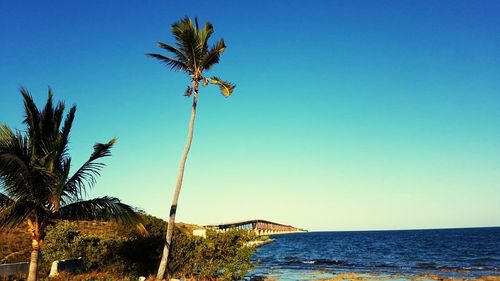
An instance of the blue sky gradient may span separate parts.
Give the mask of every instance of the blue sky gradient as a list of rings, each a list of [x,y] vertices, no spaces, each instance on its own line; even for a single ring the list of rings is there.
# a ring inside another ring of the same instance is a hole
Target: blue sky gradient
[[[179,205],[178,221],[205,224],[251,218],[263,218],[315,230],[341,230],[500,226],[500,1],[258,1],[130,1],[125,5],[119,1],[4,1],[0,3],[0,122],[22,129],[22,103],[18,88],[25,85],[41,105],[45,100],[48,85],[52,87],[56,98],[78,106],[71,139],[71,153],[76,163],[82,163],[90,153],[94,142],[104,142],[113,137],[120,138],[96,187],[88,196],[113,195],[154,215],[166,219],[186,136],[191,103],[183,94],[189,80],[183,73],[171,71],[143,54],[162,51],[154,45],[156,41],[173,43],[169,25],[185,15],[211,21],[215,28],[214,40],[223,37],[228,45],[220,63],[209,73],[238,84],[234,96],[225,99],[214,86],[201,89],[195,134]]]

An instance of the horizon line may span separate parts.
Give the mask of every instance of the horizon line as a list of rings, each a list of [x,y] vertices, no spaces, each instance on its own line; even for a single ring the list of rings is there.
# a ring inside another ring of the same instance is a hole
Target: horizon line
[[[372,232],[393,231],[417,231],[438,230],[447,230],[466,229],[470,229],[491,228],[500,228],[500,224],[495,226],[477,226],[455,227],[449,227],[427,228],[414,228],[392,229],[372,229],[350,230],[310,230],[307,232]]]

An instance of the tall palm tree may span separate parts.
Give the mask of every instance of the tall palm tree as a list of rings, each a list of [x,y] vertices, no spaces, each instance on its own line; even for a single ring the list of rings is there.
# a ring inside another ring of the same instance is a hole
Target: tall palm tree
[[[27,89],[21,89],[21,93],[24,99],[25,116],[24,123],[27,128],[25,132],[15,131],[0,123],[0,230],[8,230],[27,222],[32,241],[32,249],[27,281],[35,281],[37,277],[37,271],[39,251],[46,232],[46,227],[56,219],[81,220],[106,220],[111,219],[125,224],[134,225],[143,230],[139,215],[129,206],[120,202],[117,198],[105,197],[88,200],[83,200],[86,190],[93,187],[104,164],[96,161],[111,155],[110,150],[117,139],[113,139],[104,144],[98,143],[94,145],[94,150],[87,161],[72,175],[70,175],[71,158],[68,153],[68,145],[69,135],[76,110],[75,106],[71,107],[63,121],[64,103],[60,102],[54,107],[51,90],[49,89],[47,102],[42,111],[38,109]]]
[[[185,165],[192,141],[198,96],[200,82],[204,86],[211,84],[218,85],[223,96],[227,97],[231,95],[235,87],[234,84],[224,81],[216,77],[205,77],[204,72],[211,69],[214,65],[218,63],[221,55],[226,47],[223,38],[209,48],[208,41],[214,30],[212,24],[208,22],[200,29],[196,17],[193,22],[190,18],[185,17],[172,25],[171,30],[175,39],[175,47],[161,42],[157,42],[159,47],[169,52],[168,56],[160,54],[148,53],[147,55],[160,61],[173,70],[179,70],[186,73],[190,76],[192,86],[188,86],[185,95],[189,97],[193,95],[193,100],[187,140],[183,154],[181,158],[177,181],[170,211],[165,244],[156,279],[162,280],[166,270],[168,261],[169,249],[172,238],[179,195],[182,185]]]

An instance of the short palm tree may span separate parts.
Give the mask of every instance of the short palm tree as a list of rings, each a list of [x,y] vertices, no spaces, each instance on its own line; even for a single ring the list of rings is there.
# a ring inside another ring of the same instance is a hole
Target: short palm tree
[[[221,55],[226,47],[223,38],[209,48],[208,41],[214,30],[212,24],[207,21],[201,30],[195,17],[194,23],[190,18],[185,17],[172,25],[172,30],[175,40],[176,47],[158,41],[159,47],[169,52],[168,56],[160,54],[148,53],[147,55],[160,61],[172,69],[182,71],[186,73],[190,76],[192,86],[188,86],[185,95],[189,97],[192,95],[193,99],[187,142],[183,154],[181,158],[177,181],[170,211],[165,244],[156,279],[162,281],[167,267],[169,250],[171,244],[179,195],[181,188],[186,160],[191,146],[198,98],[199,87],[200,83],[204,86],[211,84],[218,85],[223,96],[227,97],[231,95],[235,87],[234,84],[224,81],[216,77],[205,77],[204,72],[211,69],[214,65],[218,63]]]
[[[32,239],[32,249],[27,281],[33,281],[37,279],[37,270],[39,251],[46,232],[46,227],[56,219],[81,220],[115,220],[122,223],[136,226],[143,230],[139,215],[129,206],[112,197],[105,197],[88,200],[83,200],[86,190],[95,184],[96,178],[104,164],[96,161],[101,158],[110,156],[110,150],[116,139],[104,144],[98,143],[94,145],[94,151],[89,158],[74,174],[70,175],[71,159],[68,153],[68,145],[69,135],[76,110],[75,106],[71,107],[63,121],[64,103],[59,103],[54,107],[52,100],[52,94],[50,89],[45,107],[42,111],[38,109],[27,89],[20,89],[24,100],[26,132],[14,131],[5,125],[0,124],[0,230],[8,230],[26,222]]]

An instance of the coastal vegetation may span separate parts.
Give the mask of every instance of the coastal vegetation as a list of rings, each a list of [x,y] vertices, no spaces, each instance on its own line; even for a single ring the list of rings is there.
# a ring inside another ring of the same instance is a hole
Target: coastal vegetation
[[[62,220],[49,227],[45,238],[40,269],[42,276],[47,276],[52,261],[67,258],[82,257],[84,264],[83,271],[79,274],[73,275],[63,272],[55,280],[137,280],[139,276],[150,276],[155,273],[158,262],[161,256],[161,251],[166,231],[165,226],[166,222],[158,218],[144,214],[140,214],[143,224],[149,235],[143,236],[133,229],[125,228],[115,222],[83,221],[77,221],[73,222]],[[170,277],[181,278],[189,278],[199,280],[239,280],[249,272],[253,266],[250,259],[255,247],[244,246],[250,241],[257,239],[254,235],[245,231],[214,232],[209,231],[206,238],[192,236],[192,230],[200,227],[192,225],[177,223],[175,230],[175,239],[172,245],[172,257],[169,262],[167,272]],[[21,247],[0,250],[0,260],[14,250],[27,246],[21,229],[16,228],[18,234],[7,237],[1,237],[0,242],[16,242]],[[15,257],[10,257],[9,262],[24,261],[30,253],[25,252]]]
[[[106,143],[98,143],[94,145],[94,150],[86,162],[71,175],[70,171],[72,163],[68,147],[69,137],[76,110],[76,105],[71,107],[65,118],[63,118],[65,107],[64,103],[60,102],[54,105],[52,91],[48,90],[48,98],[44,108],[40,110],[27,90],[23,88],[21,91],[24,101],[26,131],[15,131],[5,125],[0,124],[0,230],[9,230],[26,222],[31,243],[31,250],[29,271],[27,281],[37,281],[39,253],[46,235],[48,227],[57,219],[76,220],[114,220],[125,225],[132,225],[144,232],[140,217],[133,208],[123,203],[119,199],[107,196],[88,200],[84,200],[86,190],[93,187],[104,164],[97,161],[111,155],[110,151],[117,139],[112,139]]]
[[[78,226],[66,221],[62,221],[53,227],[47,234],[46,245],[43,254],[46,260],[62,259],[80,256],[84,259],[84,272],[92,272],[96,271],[112,273],[116,276],[148,276],[154,273],[160,257],[165,235],[165,222],[157,218],[143,214],[144,225],[149,235],[146,237],[129,230],[120,230],[116,224],[101,233],[95,231],[88,233],[79,230]],[[238,280],[244,277],[252,267],[250,260],[253,251],[253,247],[244,247],[245,243],[253,239],[253,235],[246,232],[233,231],[225,233],[213,232],[208,232],[206,238],[191,235],[191,227],[184,225],[175,229],[175,240],[172,245],[172,258],[167,269],[168,276],[179,278],[192,278],[208,280]]]
[[[194,21],[187,17],[173,24],[171,30],[175,39],[175,47],[158,41],[158,46],[167,51],[169,55],[165,55],[153,53],[148,53],[147,55],[158,60],[168,66],[172,69],[182,71],[189,75],[192,86],[188,86],[185,93],[187,97],[193,97],[189,129],[187,140],[180,163],[176,186],[170,210],[166,239],[161,259],[156,278],[158,280],[163,280],[167,268],[171,242],[172,240],[179,195],[182,185],[186,161],[192,143],[200,83],[204,86],[211,84],[218,85],[223,96],[227,97],[231,95],[235,87],[232,83],[224,81],[215,76],[211,77],[206,77],[204,73],[209,70],[220,61],[220,56],[224,51],[226,47],[224,40],[220,40],[211,47],[209,47],[209,40],[214,31],[212,24],[207,21],[202,29],[199,25],[196,17]]]

